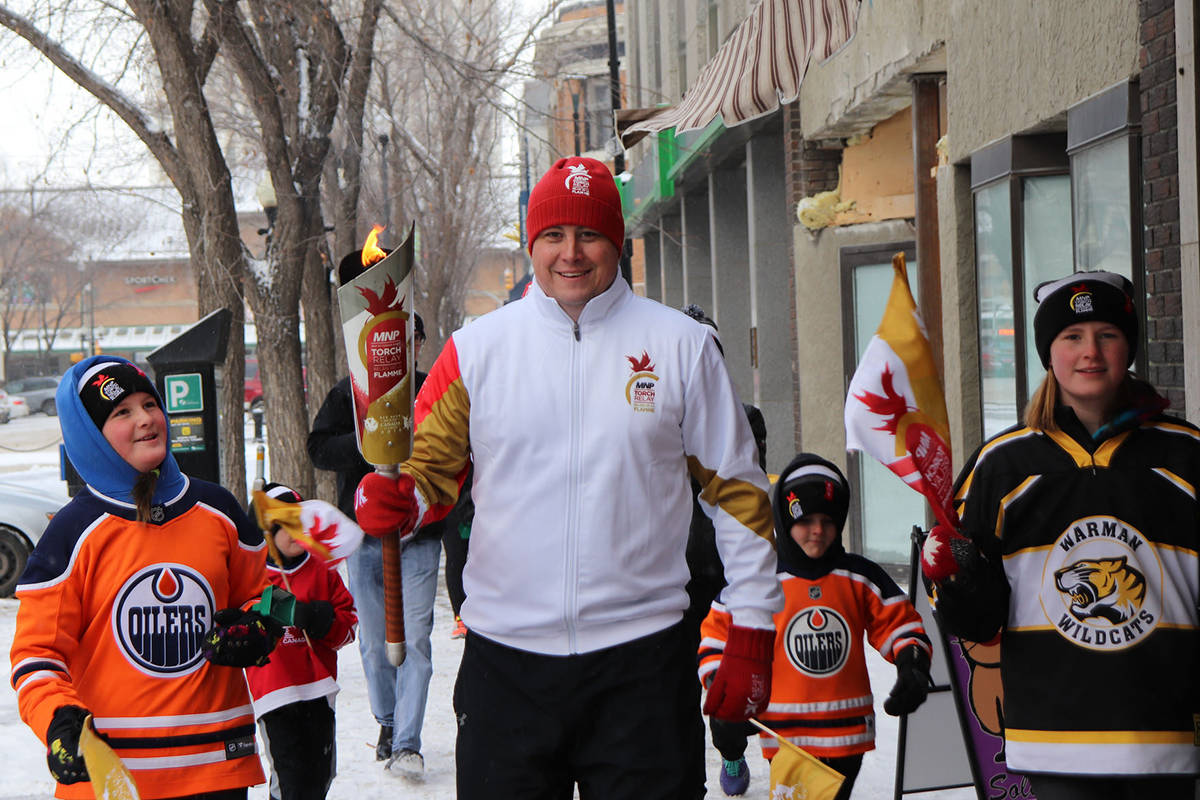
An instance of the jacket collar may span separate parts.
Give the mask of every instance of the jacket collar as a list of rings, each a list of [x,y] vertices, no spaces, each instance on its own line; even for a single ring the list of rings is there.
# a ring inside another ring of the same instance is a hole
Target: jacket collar
[[[578,324],[581,328],[587,325],[599,322],[612,315],[621,304],[632,296],[632,290],[618,272],[609,288],[599,295],[588,301],[579,317]],[[575,323],[556,301],[544,293],[535,277],[531,281],[530,288],[524,300],[532,301],[535,307],[543,318],[555,327],[570,331],[575,327]]]

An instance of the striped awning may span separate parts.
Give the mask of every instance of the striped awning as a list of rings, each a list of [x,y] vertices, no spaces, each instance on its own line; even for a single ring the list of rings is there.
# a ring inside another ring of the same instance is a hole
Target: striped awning
[[[645,135],[674,127],[680,132],[706,127],[718,114],[728,128],[775,111],[780,104],[795,101],[811,59],[826,60],[854,35],[861,0],[760,0],[702,71],[678,105],[659,109],[630,109],[618,113],[618,132],[625,147],[630,147]]]

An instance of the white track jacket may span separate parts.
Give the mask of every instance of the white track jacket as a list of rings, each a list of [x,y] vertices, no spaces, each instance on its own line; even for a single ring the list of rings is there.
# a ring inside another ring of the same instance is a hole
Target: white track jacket
[[[767,485],[746,416],[709,329],[678,311],[639,296],[618,276],[610,288],[587,304],[576,323],[533,282],[526,297],[486,315],[454,333],[437,360],[417,398],[413,456],[400,468],[415,477],[424,523],[440,517],[452,506],[470,461],[474,466],[472,494],[476,510],[463,582],[467,596],[460,615],[470,630],[511,647],[551,655],[585,653],[630,641],[677,624],[688,604],[685,550],[691,514],[690,476],[701,485],[701,506],[712,518],[728,584],[725,597],[737,624],[768,629],[783,600],[778,586]]]

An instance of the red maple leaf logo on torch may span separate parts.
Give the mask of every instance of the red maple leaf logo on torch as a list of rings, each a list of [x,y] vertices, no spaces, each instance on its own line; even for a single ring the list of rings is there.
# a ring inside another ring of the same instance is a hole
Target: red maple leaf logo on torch
[[[392,278],[388,277],[381,296],[365,286],[361,286],[357,289],[367,301],[366,309],[373,317],[394,310],[402,310],[404,298],[400,297],[397,303],[398,290]]]

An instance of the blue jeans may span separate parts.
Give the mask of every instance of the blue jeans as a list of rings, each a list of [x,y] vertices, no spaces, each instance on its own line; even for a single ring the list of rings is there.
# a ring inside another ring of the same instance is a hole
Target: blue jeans
[[[430,680],[432,675],[431,636],[441,548],[440,538],[413,539],[404,545],[401,555],[406,647],[406,658],[399,670],[389,662],[386,654],[381,541],[366,535],[361,547],[347,558],[349,580],[359,619],[359,645],[372,712],[379,724],[393,727],[393,752],[407,749],[420,752],[422,729]]]

